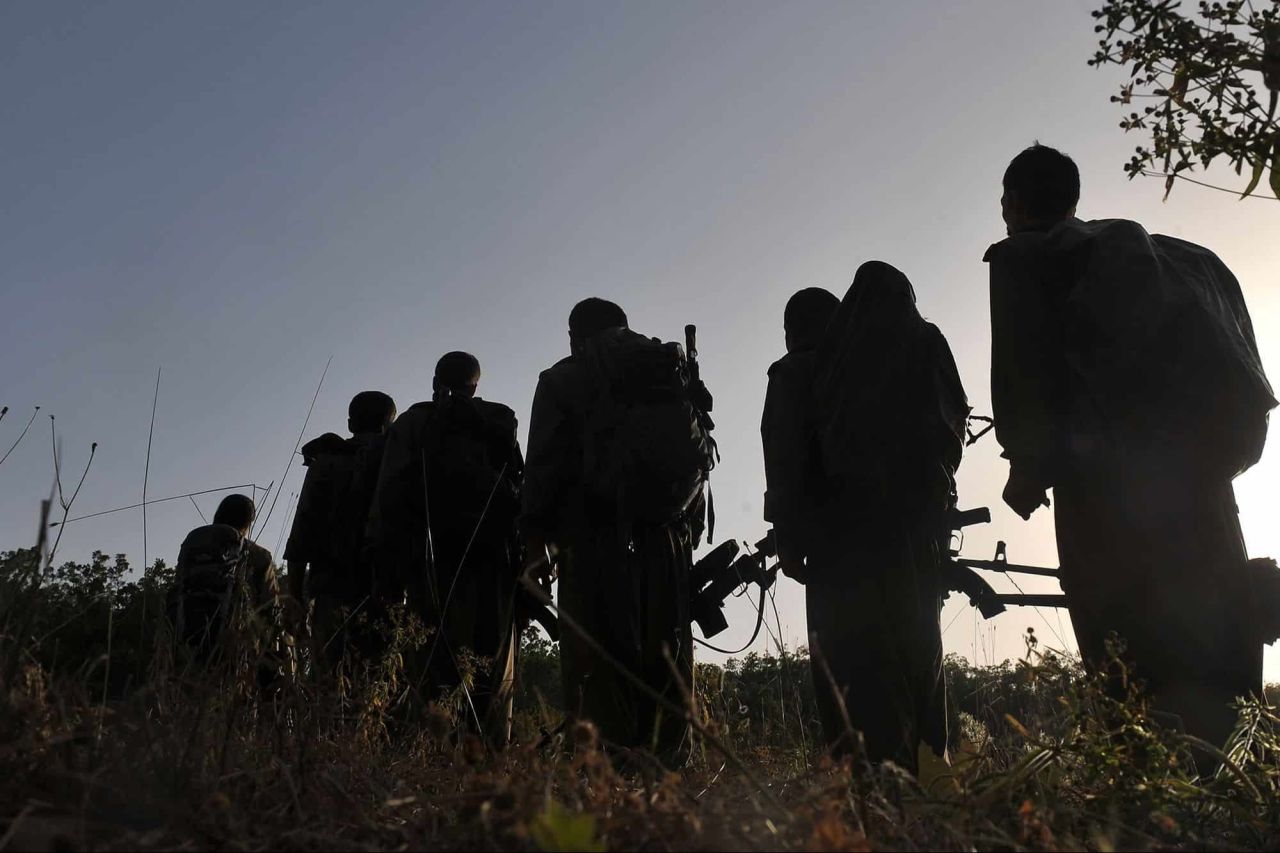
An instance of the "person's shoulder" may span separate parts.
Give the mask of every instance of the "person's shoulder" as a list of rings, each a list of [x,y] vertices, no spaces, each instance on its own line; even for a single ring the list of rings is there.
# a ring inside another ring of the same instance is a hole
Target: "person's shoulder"
[[[507,405],[477,397],[473,399],[476,408],[486,419],[499,422],[508,421],[514,422],[516,416],[514,410]]]
[[[769,377],[781,379],[798,378],[811,375],[815,367],[817,355],[816,350],[804,350],[795,352],[790,352],[772,363],[768,370]]]
[[[926,320],[923,324],[922,329],[922,336],[929,346],[938,351],[945,351],[949,356],[951,352],[950,344],[946,336],[936,324]]]
[[[436,405],[434,401],[430,400],[425,400],[413,404],[397,417],[394,423],[399,423],[402,421],[411,422],[428,417]]]
[[[583,366],[581,360],[570,354],[539,373],[539,384],[545,383],[549,385],[570,384],[580,380],[583,375]]]
[[[421,426],[431,418],[435,405],[432,401],[422,401],[414,404],[398,415],[389,428],[388,433],[408,434],[417,432]]]
[[[259,566],[270,564],[273,560],[272,554],[269,550],[255,542],[253,539],[244,539],[246,552],[250,565]]]
[[[226,524],[214,523],[199,526],[189,531],[183,541],[183,547],[196,547],[240,538],[236,529]]]
[[[580,364],[580,360],[575,355],[569,355],[560,359],[550,366],[542,371],[540,375],[556,374],[570,372],[577,370]]]
[[[1042,256],[1048,237],[1048,232],[1024,232],[1007,237],[989,246],[983,257],[983,261],[990,264],[1018,264],[1034,260]]]
[[[329,432],[309,441],[302,446],[299,451],[303,458],[303,466],[309,466],[326,456],[346,452],[349,440],[335,433]]]
[[[505,434],[515,435],[518,424],[517,417],[513,409],[506,405],[477,397],[472,400],[477,412],[485,423]]]

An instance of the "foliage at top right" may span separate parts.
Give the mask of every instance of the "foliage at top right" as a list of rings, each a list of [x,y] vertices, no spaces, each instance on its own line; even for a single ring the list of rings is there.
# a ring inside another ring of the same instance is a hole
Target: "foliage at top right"
[[[1129,68],[1130,78],[1110,100],[1124,105],[1145,105],[1120,121],[1122,129],[1150,132],[1150,143],[1138,146],[1124,170],[1130,176],[1164,176],[1166,199],[1176,180],[1222,157],[1242,176],[1247,168],[1250,177],[1241,197],[1253,195],[1268,172],[1271,192],[1280,200],[1280,124],[1277,120],[1277,101],[1280,94],[1280,0],[1230,0],[1226,2],[1199,2],[1196,13],[1184,13],[1176,0],[1111,0],[1092,14],[1103,37],[1089,65],[1097,67],[1112,63]]]

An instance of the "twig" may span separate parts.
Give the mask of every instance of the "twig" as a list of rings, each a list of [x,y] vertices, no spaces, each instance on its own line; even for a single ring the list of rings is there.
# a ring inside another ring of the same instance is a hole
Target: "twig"
[[[296,506],[297,492],[293,492],[287,505],[286,509],[286,513],[282,520],[282,525],[273,554],[278,555],[285,540],[285,537],[289,531],[289,523],[292,512]]]
[[[52,548],[49,553],[47,567],[52,565],[64,531],[67,517],[84,483],[93,461],[98,444],[93,441],[89,458],[74,491],[69,500],[62,501],[60,477],[58,482],[59,500],[63,508],[63,521],[59,524],[59,529]],[[55,461],[57,458],[57,454],[55,449]]]
[[[555,603],[549,595],[526,572],[521,574],[519,581],[534,598],[545,606],[552,608],[563,624],[568,625],[592,651],[655,702],[669,711],[678,714],[692,725],[703,738],[720,752],[757,790],[776,811],[775,816],[780,820],[790,820],[791,815],[767,787],[755,775],[735,753],[690,713],[654,689],[605,649],[569,614]]]
[[[193,506],[197,512],[202,521],[206,524],[208,524],[207,518],[206,518],[196,502],[194,501],[194,497],[190,495],[187,495]]]
[[[1191,178],[1179,173],[1173,173],[1157,172],[1144,169],[1141,173],[1143,176],[1182,180],[1198,186],[1238,196],[1239,191],[1211,184]],[[1241,198],[1255,199],[1274,202],[1280,201],[1280,197],[1273,197],[1252,193]]]
[[[300,447],[316,402],[332,360],[330,355],[318,383],[302,427],[281,479],[281,489],[277,490],[267,514],[260,524],[255,524],[255,532],[264,529],[270,518],[289,472]]]
[[[147,517],[147,488],[149,477],[149,469],[154,429],[161,375],[161,368],[158,368],[155,386],[144,468],[144,479],[142,489],[142,506],[143,558],[144,571],[148,564]]]
[[[108,592],[105,596],[108,607],[108,617],[105,665],[103,676],[103,686],[95,744],[95,748],[101,744],[106,712],[106,705],[109,687],[109,680],[110,676],[114,617],[114,605]]]
[[[845,730],[844,737],[848,737],[850,749],[855,752],[859,746],[859,739],[858,734],[852,723],[844,696],[844,692],[836,680],[832,671],[816,640],[816,636],[810,639],[810,653],[813,659],[817,661],[826,679],[831,690]],[[827,752],[832,752],[837,745],[838,741],[827,746]]]
[[[55,475],[55,480],[56,492],[59,503],[65,511],[66,505],[63,495],[63,489],[60,476],[59,446],[56,435],[56,427],[55,416],[50,415],[52,452]]]
[[[29,801],[20,811],[18,815],[11,820],[8,827],[5,832],[0,838],[0,850],[9,849],[8,845],[17,832],[21,824],[35,811],[36,807],[32,801]]]
[[[169,497],[147,501],[147,505],[151,505],[208,494],[246,488],[260,488],[252,483],[245,483],[195,491]],[[138,508],[143,504],[136,503],[130,505],[92,513],[68,519],[61,522],[53,522],[49,526],[54,527]]]
[[[18,437],[8,450],[0,460],[1,466],[26,435],[40,409],[40,406],[36,406],[31,417]],[[5,407],[4,412],[8,412],[8,407]]]

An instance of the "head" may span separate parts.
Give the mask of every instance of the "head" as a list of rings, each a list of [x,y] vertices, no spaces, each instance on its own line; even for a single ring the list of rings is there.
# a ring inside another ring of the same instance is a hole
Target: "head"
[[[433,397],[438,400],[448,396],[471,398],[475,396],[481,376],[480,363],[476,357],[466,352],[454,351],[443,355],[437,363],[433,380]]]
[[[1010,235],[1026,231],[1047,230],[1062,221],[1075,215],[1080,193],[1080,177],[1078,167],[1068,156],[1053,148],[1037,143],[1018,154],[1008,166],[1003,178],[1002,214]]]
[[[852,306],[862,317],[864,323],[883,329],[894,329],[905,323],[915,322],[921,320],[914,289],[906,275],[891,265],[881,261],[869,261],[859,266],[845,301],[852,299]]]
[[[611,328],[628,328],[627,316],[621,307],[610,301],[595,297],[591,297],[583,300],[576,304],[569,315],[569,333],[572,352],[578,352],[584,343],[592,337]]]
[[[256,511],[253,500],[249,497],[242,494],[231,494],[224,498],[219,504],[213,518],[213,523],[231,526],[240,532],[242,536],[247,536],[254,520]]]
[[[353,397],[349,405],[348,429],[352,434],[371,433],[384,433],[395,419],[397,412],[395,403],[389,395],[378,391],[362,391]]]
[[[792,352],[816,349],[829,322],[839,308],[840,302],[835,295],[822,288],[810,287],[798,291],[788,300],[784,312],[784,326],[787,352]]]

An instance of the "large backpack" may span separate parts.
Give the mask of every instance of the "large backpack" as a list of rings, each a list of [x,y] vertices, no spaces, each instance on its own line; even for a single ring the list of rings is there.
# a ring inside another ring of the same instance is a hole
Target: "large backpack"
[[[515,440],[515,419],[505,407],[479,399],[456,396],[446,396],[439,400],[420,405],[427,406],[429,414],[423,439],[432,524],[465,528],[487,536],[491,532],[505,536],[517,511],[519,471],[511,470],[511,448]],[[482,518],[485,522],[482,529],[477,528]]]
[[[1188,450],[1220,472],[1233,477],[1259,461],[1266,436],[1269,410],[1277,404],[1261,363],[1250,318],[1238,282],[1223,262],[1208,249],[1169,236],[1148,234],[1138,223],[1124,220],[1068,221],[1051,231],[1045,247],[1069,279],[1062,297],[1066,327],[1065,344],[1069,370],[1102,423],[1148,440],[1162,435],[1189,445]]]
[[[188,535],[181,546],[169,602],[170,616],[181,639],[190,642],[211,640],[225,623],[232,604],[237,579],[242,579],[247,561],[248,549],[238,530],[228,525],[212,524],[193,529]]]
[[[688,363],[680,345],[649,338],[625,328],[615,328],[590,338],[582,354],[588,376],[588,403],[584,427],[583,478],[586,495],[595,506],[614,513],[621,522],[664,523],[674,520],[691,509],[714,463],[714,445],[709,432],[709,422],[696,405]]]
[[[328,480],[329,495],[327,542],[328,563],[349,574],[358,570],[363,564],[367,520],[377,481],[379,465],[385,443],[385,435],[375,435],[363,441],[348,439],[341,452],[332,453],[323,459],[324,475]]]

